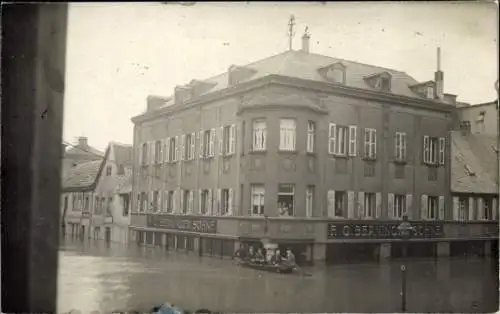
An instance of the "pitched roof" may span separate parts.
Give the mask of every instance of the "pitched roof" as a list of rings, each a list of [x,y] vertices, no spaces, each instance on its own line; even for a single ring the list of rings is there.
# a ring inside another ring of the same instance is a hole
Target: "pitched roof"
[[[89,187],[94,184],[102,162],[102,160],[96,160],[80,164],[69,170],[67,175],[63,179],[62,185],[63,189],[72,189],[85,188]]]
[[[245,67],[254,70],[254,74],[239,82],[250,81],[270,75],[278,75],[316,81],[329,82],[320,74],[319,70],[339,62],[346,67],[346,86],[363,89],[377,90],[367,82],[365,78],[386,72],[392,76],[391,89],[391,93],[398,95],[417,98],[423,98],[408,87],[420,83],[405,73],[400,71],[385,68],[312,53],[308,53],[301,51],[288,51],[257,61],[244,66]],[[228,72],[203,80],[202,81],[215,84],[215,86],[201,94],[206,94],[229,87],[228,84]],[[165,101],[164,107],[174,104],[174,98]]]
[[[71,155],[86,155],[91,157],[100,158],[104,156],[103,152],[89,145],[83,146],[82,146],[78,144],[76,145],[70,145],[70,148],[65,151],[65,157],[69,157]]]
[[[115,142],[112,142],[111,145],[113,145],[114,155],[115,161],[117,165],[120,165],[129,166],[133,164],[133,149],[131,145],[123,144]]]
[[[451,134],[451,191],[458,193],[474,193],[497,194],[498,189],[497,184],[498,180],[497,175],[497,169],[496,136],[479,134],[470,134],[464,135],[459,131],[452,131]]]

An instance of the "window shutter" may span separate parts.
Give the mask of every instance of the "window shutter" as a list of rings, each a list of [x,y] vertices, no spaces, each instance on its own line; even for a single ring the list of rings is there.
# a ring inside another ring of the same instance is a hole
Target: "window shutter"
[[[335,191],[333,190],[328,190],[327,193],[327,202],[328,210],[327,208],[328,213],[328,217],[332,217],[331,218],[335,217]]]
[[[183,214],[184,212],[184,191],[185,190],[181,189],[178,191],[180,192],[179,199],[179,208],[177,212]]]
[[[199,131],[198,133],[199,145],[199,157],[200,159],[203,158],[203,150],[204,140],[203,131]]]
[[[445,218],[445,201],[444,196],[440,196],[439,199],[439,216],[438,216],[440,220],[444,220]]]
[[[138,158],[138,165],[142,165],[142,150],[143,144],[141,144],[137,150]]]
[[[424,194],[425,195],[421,195],[421,220],[425,220],[427,219],[428,197],[428,196]]]
[[[347,194],[347,216],[349,219],[353,219],[355,216],[354,211],[355,207],[354,198],[354,191],[348,191]]]
[[[150,194],[150,195],[148,203],[148,211],[152,211],[154,207],[155,204],[153,203],[154,201],[153,193],[155,192],[151,191]]]
[[[352,125],[350,126],[349,127],[349,156],[356,156],[357,152],[356,151],[356,141],[357,127],[353,125]]]
[[[458,196],[454,196],[453,199],[453,220],[459,220],[459,198]]]
[[[468,220],[470,221],[474,220],[474,199],[473,197],[469,197],[468,206]]]
[[[191,215],[193,213],[194,201],[194,190],[190,190],[189,195],[189,205],[188,210]]]
[[[406,197],[406,210],[407,211],[403,212],[404,215],[405,213],[410,220],[413,216],[413,210],[414,206],[413,205],[413,201],[412,194],[407,194]]]
[[[407,152],[406,137],[406,133],[402,133],[401,136],[400,142],[401,150],[401,160],[407,160],[407,156],[406,158]]]
[[[166,161],[167,163],[171,161],[170,158],[170,144],[171,138],[169,137],[167,137],[166,142],[165,157],[166,155],[165,159],[165,163]]]
[[[429,140],[429,136],[424,136],[423,147],[423,162],[427,164],[428,163],[430,162],[430,153]]]
[[[358,192],[357,209],[357,218],[364,218],[364,217],[365,197],[364,192]]]
[[[228,210],[227,214],[231,216],[233,213],[233,199],[234,201],[233,189],[229,189],[228,206]]]
[[[175,148],[174,161],[178,161],[179,159],[179,147],[180,145],[179,140],[179,136],[175,136]]]
[[[484,220],[484,205],[483,198],[479,198],[477,199],[478,203],[478,209],[477,207],[478,215],[478,219],[480,220]]]
[[[492,217],[489,219],[493,220],[496,220],[498,217],[498,200],[495,196],[492,200]]]
[[[224,126],[221,126],[219,129],[219,137],[218,135],[219,143],[219,155],[222,156],[224,155]]]
[[[440,165],[444,165],[445,163],[445,138],[441,137],[440,139],[439,137],[439,163]]]
[[[236,126],[234,123],[230,128],[230,154],[234,154],[236,150]]]
[[[202,191],[204,190],[200,189],[198,191],[198,213],[201,214],[202,214]]]
[[[371,152],[370,157],[373,158],[377,158],[377,134],[376,129],[372,129],[371,132]]]
[[[159,164],[163,163],[164,149],[164,140],[162,139],[158,141],[160,141],[159,155],[158,158],[158,162]]]
[[[335,154],[336,152],[336,124],[332,123],[330,123],[329,126],[329,140],[328,147],[329,154]]]
[[[185,155],[186,148],[185,150],[186,146],[185,140],[186,142],[186,136],[183,134],[180,138],[180,159],[181,161],[185,159],[189,156],[185,156],[186,154]]]
[[[264,123],[264,128],[261,132],[262,140],[262,150],[266,150],[267,148],[267,122]]]
[[[381,218],[382,201],[381,194],[382,193],[376,193],[376,207],[375,218]]]
[[[190,160],[193,160],[195,158],[196,150],[196,132],[192,132],[194,133],[191,133],[191,144],[190,142],[191,148],[191,155],[189,156]]]
[[[369,130],[365,128],[364,131],[364,157],[370,157],[370,134]]]
[[[390,219],[394,219],[398,217],[394,216],[395,208],[394,195],[393,193],[389,193],[388,196],[388,211],[387,215]]]
[[[215,156],[215,151],[214,147],[215,143],[215,137],[216,129],[214,128],[212,128],[210,134],[209,152],[209,153],[211,157]]]
[[[221,189],[217,189],[216,203],[214,207],[215,207],[215,211],[216,215],[220,215],[221,213]]]
[[[395,160],[399,160],[400,158],[400,153],[401,137],[399,132],[395,132],[394,137],[394,156]]]
[[[208,215],[213,216],[213,202],[212,191],[210,188],[208,191],[207,201],[208,203],[207,208],[208,206],[207,211]]]

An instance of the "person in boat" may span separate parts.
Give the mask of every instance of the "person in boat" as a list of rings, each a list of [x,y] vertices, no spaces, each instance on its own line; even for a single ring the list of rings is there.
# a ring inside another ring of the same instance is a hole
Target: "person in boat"
[[[272,257],[270,262],[271,262],[272,265],[277,265],[281,264],[282,260],[282,258],[281,253],[279,249],[276,249],[275,253]]]
[[[234,255],[236,261],[239,262],[244,261],[242,260],[246,259],[246,252],[243,246],[244,245],[240,245],[240,246],[236,251]]]
[[[297,267],[296,263],[295,256],[289,247],[286,252],[286,257],[283,261],[283,263],[285,266],[294,268]]]
[[[253,246],[250,246],[249,248],[248,255],[248,259],[251,261],[255,259],[256,253]]]
[[[265,264],[265,257],[263,253],[261,248],[259,248],[255,254],[254,258],[253,258],[252,262],[259,264]]]

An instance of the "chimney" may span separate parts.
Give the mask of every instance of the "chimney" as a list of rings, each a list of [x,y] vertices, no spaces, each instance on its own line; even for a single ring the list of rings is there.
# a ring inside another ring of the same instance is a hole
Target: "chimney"
[[[436,98],[442,100],[444,96],[444,74],[441,70],[441,51],[439,46],[437,49],[437,70],[435,73],[435,94]]]
[[[88,138],[86,137],[82,137],[84,136],[78,138],[78,145],[81,146],[88,146]]]
[[[310,47],[310,36],[308,33],[308,27],[306,27],[304,34],[302,37],[302,48],[301,50],[306,53],[309,53]]]

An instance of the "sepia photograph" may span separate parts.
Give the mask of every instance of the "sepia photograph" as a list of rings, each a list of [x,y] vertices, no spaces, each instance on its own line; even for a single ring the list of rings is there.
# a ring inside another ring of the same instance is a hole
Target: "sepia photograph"
[[[493,313],[499,311],[499,221],[500,133],[498,55],[498,3],[491,1],[381,2],[244,2],[2,3],[2,98],[1,311],[7,313],[158,313]]]

